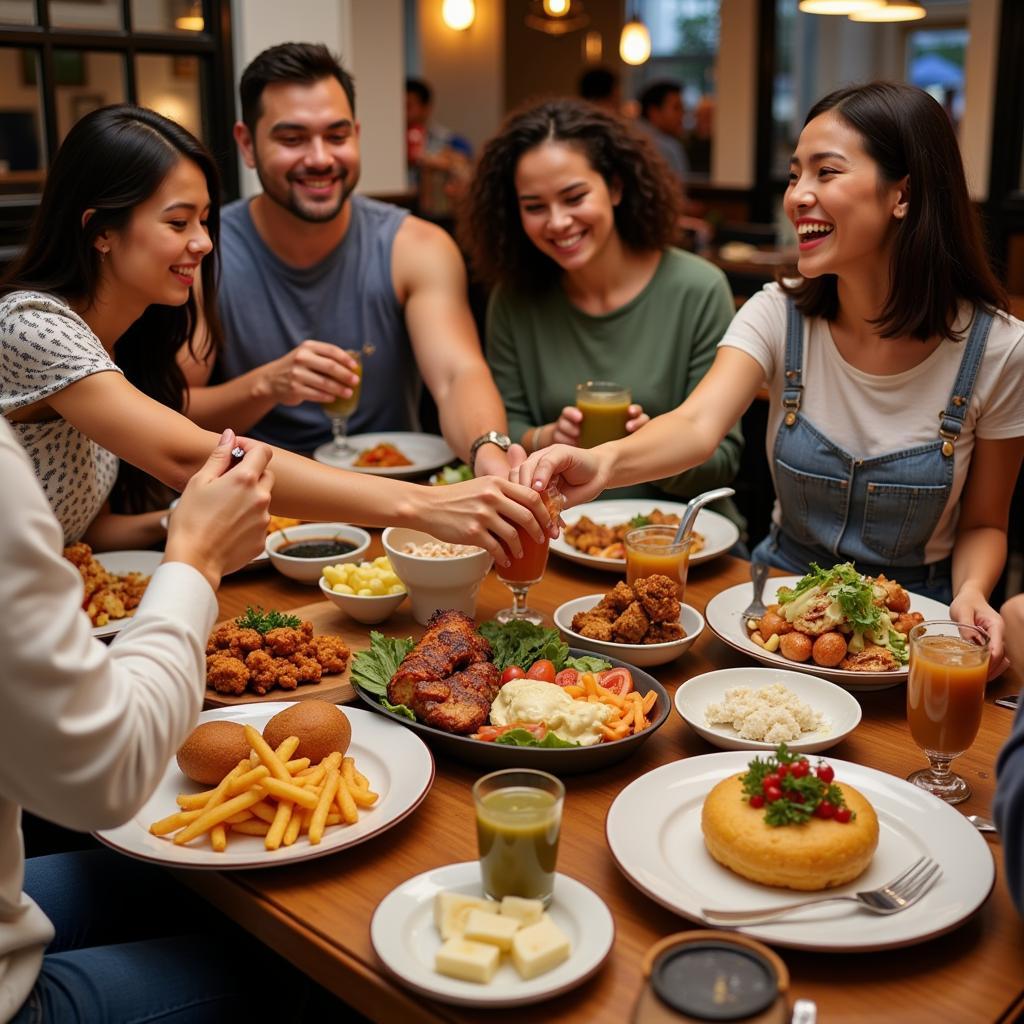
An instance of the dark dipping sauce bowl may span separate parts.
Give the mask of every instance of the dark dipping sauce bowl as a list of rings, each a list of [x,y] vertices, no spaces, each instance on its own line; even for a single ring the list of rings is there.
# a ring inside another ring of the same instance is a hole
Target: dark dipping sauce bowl
[[[277,553],[293,558],[320,559],[338,557],[348,554],[356,550],[357,544],[345,540],[330,538],[321,539],[314,538],[295,541],[279,545],[276,549]]]
[[[681,1022],[745,1022],[749,1024],[783,1024],[789,1020],[788,1000],[789,976],[785,964],[774,952],[755,940],[736,933],[700,930],[678,933],[661,940],[644,957],[643,970],[647,984],[641,993],[634,1010],[633,1024],[677,1024]]]

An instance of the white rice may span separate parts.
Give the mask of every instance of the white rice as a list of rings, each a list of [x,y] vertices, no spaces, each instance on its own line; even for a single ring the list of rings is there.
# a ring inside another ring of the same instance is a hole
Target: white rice
[[[772,743],[792,742],[799,739],[804,733],[817,732],[827,733],[831,731],[829,724],[822,714],[814,710],[783,685],[778,683],[755,690],[745,687],[728,688],[723,702],[710,704],[704,711],[709,725],[727,725],[734,729],[741,738]]]

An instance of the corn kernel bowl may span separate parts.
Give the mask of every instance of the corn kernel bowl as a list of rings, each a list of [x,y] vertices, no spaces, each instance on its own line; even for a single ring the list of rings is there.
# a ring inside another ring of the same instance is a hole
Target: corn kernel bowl
[[[399,606],[406,595],[406,588],[395,573],[387,556],[379,556],[371,561],[341,563],[324,567],[319,583],[321,590],[330,601],[357,621],[366,624],[375,624],[383,621]]]
[[[355,620],[364,624],[371,625],[383,622],[393,613],[406,598],[407,592],[369,596],[335,592],[322,576],[320,582],[320,590],[324,597]]]

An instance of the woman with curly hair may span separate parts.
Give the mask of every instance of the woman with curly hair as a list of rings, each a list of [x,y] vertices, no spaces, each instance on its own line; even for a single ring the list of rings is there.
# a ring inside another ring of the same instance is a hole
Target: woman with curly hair
[[[723,273],[702,259],[673,248],[680,198],[668,171],[646,141],[633,134],[624,122],[586,103],[566,99],[549,101],[512,115],[483,151],[466,212],[463,241],[479,275],[495,286],[487,311],[487,357],[507,409],[511,435],[532,452],[553,443],[578,444],[582,414],[573,404],[576,384],[590,380],[612,380],[630,387],[636,403],[630,409],[627,431],[633,433],[650,418],[675,408],[695,387],[713,362],[715,348],[731,320],[734,304]],[[656,483],[616,494],[688,496],[732,481],[738,469],[743,437],[733,425],[704,464]]]

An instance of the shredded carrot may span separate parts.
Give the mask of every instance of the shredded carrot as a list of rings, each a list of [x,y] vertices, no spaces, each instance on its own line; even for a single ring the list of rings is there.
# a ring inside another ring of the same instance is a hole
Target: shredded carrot
[[[646,721],[640,701],[633,701],[633,716],[634,732],[641,732],[646,726]]]
[[[576,699],[585,696],[586,692],[585,687],[577,685],[563,687],[565,692],[570,696]]]
[[[656,691],[652,690],[642,698],[642,707],[645,715],[649,714],[657,701],[657,695]]]

